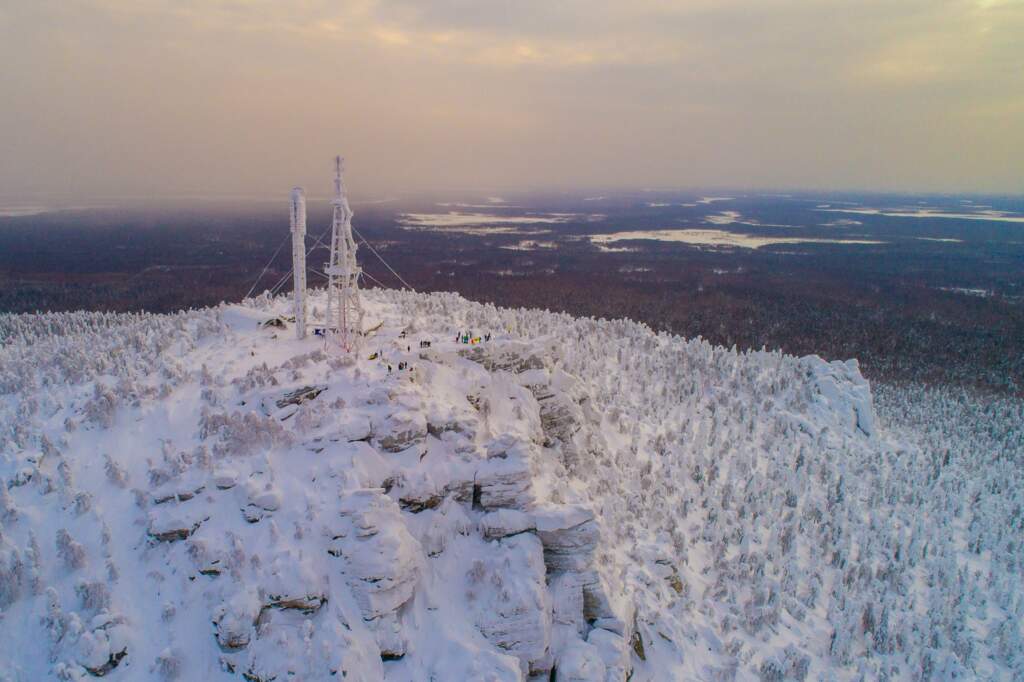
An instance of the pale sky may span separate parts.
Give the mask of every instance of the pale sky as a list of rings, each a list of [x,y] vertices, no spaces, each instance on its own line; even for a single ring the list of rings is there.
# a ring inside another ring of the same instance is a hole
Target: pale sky
[[[338,151],[347,157],[351,191],[367,198],[420,190],[732,187],[1024,193],[1024,0],[396,0],[0,0],[0,198],[45,195],[82,198],[205,195],[284,196],[295,183],[325,194],[330,188],[330,159]]]

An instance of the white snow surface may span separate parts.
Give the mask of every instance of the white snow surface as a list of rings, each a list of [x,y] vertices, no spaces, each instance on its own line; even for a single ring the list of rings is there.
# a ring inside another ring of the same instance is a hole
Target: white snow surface
[[[906,207],[890,209],[868,208],[823,208],[815,209],[824,212],[885,216],[890,217],[925,218],[929,219],[938,218],[961,220],[977,220],[999,222],[1024,223],[1024,215],[996,210],[979,210],[969,213],[948,211],[932,208]]]
[[[1022,445],[1020,407],[997,404],[1009,429],[988,429],[953,396],[935,398],[945,417],[929,423],[926,394],[886,394],[889,405],[920,429],[891,429],[878,416],[856,362],[731,350],[663,334],[633,322],[595,320],[471,303],[455,295],[364,291],[368,323],[382,322],[355,363],[262,322],[288,313],[289,300],[267,298],[173,315],[82,313],[0,317],[0,680],[394,680],[558,680],[1021,679]],[[478,345],[455,344],[456,332],[493,336]],[[323,309],[322,294],[310,295],[313,318]]]
[[[717,248],[739,248],[758,249],[764,246],[778,244],[820,243],[862,245],[877,245],[885,242],[868,240],[762,236],[711,229],[667,229],[619,232],[589,235],[589,239],[602,250],[607,251],[620,250],[613,247],[605,247],[606,244],[622,241],[647,240],[673,242]],[[726,218],[727,222],[736,222],[731,218]]]

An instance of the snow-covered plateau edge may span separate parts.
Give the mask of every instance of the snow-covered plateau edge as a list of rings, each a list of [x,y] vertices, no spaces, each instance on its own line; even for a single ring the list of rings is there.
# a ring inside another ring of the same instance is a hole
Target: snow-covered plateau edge
[[[323,350],[322,340],[294,340],[291,329],[263,324],[289,313],[283,297],[166,316],[87,313],[0,317],[0,680],[78,679],[437,680],[1021,679],[1023,414],[1015,401],[974,402],[948,393],[882,391],[893,425],[878,417],[856,363],[731,350],[657,333],[634,322],[594,320],[472,303],[454,295],[369,290],[363,294],[370,323],[382,322],[354,364]],[[455,343],[458,331],[487,336],[480,344]]]

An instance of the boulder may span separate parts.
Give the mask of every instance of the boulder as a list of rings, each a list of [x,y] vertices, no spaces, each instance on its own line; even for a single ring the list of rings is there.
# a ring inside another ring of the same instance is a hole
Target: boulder
[[[221,558],[214,558],[203,563],[197,571],[202,575],[213,577],[217,577],[225,570],[225,566]]]
[[[367,626],[373,634],[383,660],[396,660],[404,656],[406,652],[406,642],[397,613],[392,612],[366,622]]]
[[[877,419],[872,401],[869,382],[861,375],[857,359],[827,362],[818,356],[812,355],[800,358],[800,364],[810,381],[813,401],[809,410],[826,419],[837,421],[841,427],[852,433],[860,433],[869,438],[875,436]],[[817,433],[817,429],[807,424],[811,433]]]
[[[344,559],[344,571],[347,581],[364,620],[378,636],[378,643],[395,655],[404,654],[404,641],[395,637],[393,624],[397,624],[396,612],[412,598],[419,576],[419,565],[423,555],[420,545],[405,527],[399,506],[379,489],[359,489],[349,493],[342,499],[338,524],[329,552]]]
[[[596,647],[579,639],[572,639],[559,651],[556,661],[556,667],[559,682],[606,682],[607,669],[600,653]]]
[[[439,507],[445,499],[451,498],[457,501],[467,503],[472,501],[474,484],[471,471],[446,471],[436,472],[436,477],[424,475],[420,477],[402,476],[389,491],[397,495],[400,506],[403,510],[415,513]]]
[[[210,517],[202,515],[200,509],[190,509],[176,503],[174,506],[166,505],[160,505],[159,510],[149,515],[148,535],[156,541],[167,542],[173,542],[186,539],[199,529],[202,523]]]
[[[552,614],[554,623],[571,628],[577,635],[582,636],[586,633],[588,626],[584,618],[584,608],[583,585],[586,578],[578,573],[572,572],[558,573],[549,579],[549,591],[551,595],[553,607]]]
[[[605,682],[622,682],[628,678],[632,669],[630,661],[630,649],[628,640],[621,635],[601,628],[593,628],[587,637],[587,643],[596,649],[605,666],[606,672]]]
[[[475,500],[485,510],[504,508],[526,510],[534,505],[534,497],[532,486],[533,475],[531,465],[534,449],[532,444],[518,440],[503,439],[493,442],[488,448],[488,459],[478,468],[475,484],[478,493]]]
[[[428,433],[440,438],[447,433],[460,434],[471,441],[475,439],[480,429],[480,418],[478,413],[468,401],[446,400],[432,400],[426,406],[425,416]]]
[[[600,537],[599,529],[590,510],[578,505],[551,506],[535,511],[535,518],[538,535],[544,547],[544,557],[549,571],[553,573],[564,571],[588,571],[593,563],[593,554]]]
[[[549,388],[551,379],[550,372],[546,369],[533,369],[519,373],[516,378],[518,384],[531,391],[536,396],[543,395],[549,392]]]
[[[220,490],[226,490],[234,487],[238,483],[239,474],[237,470],[229,467],[221,467],[213,472],[213,482],[216,488]]]
[[[267,608],[290,609],[297,610],[307,615],[317,612],[327,601],[327,596],[320,594],[297,593],[290,595],[286,594],[278,595],[269,595],[270,599],[267,604]]]
[[[373,423],[371,437],[374,444],[384,450],[391,452],[400,452],[414,445],[421,444],[427,437],[427,427],[425,417],[421,412],[404,409],[400,409],[389,414],[387,418],[378,423]]]
[[[545,572],[542,547],[537,537],[530,532],[501,539],[486,561],[477,561],[467,572],[467,593],[475,613],[477,625],[481,632],[493,645],[519,658],[523,672],[533,675],[550,670],[551,664],[549,649],[551,638],[551,604],[545,584]]]
[[[247,487],[247,493],[250,504],[266,511],[275,511],[280,508],[282,501],[282,495],[279,489],[270,485],[261,486],[254,484]]]
[[[266,514],[265,510],[252,504],[244,506],[241,510],[244,519],[249,523],[256,523],[262,520]]]
[[[582,410],[578,402],[564,392],[552,392],[536,396],[540,409],[541,424],[545,438],[545,445],[549,446],[557,442],[567,444],[571,442],[572,438],[580,429],[584,418]]]
[[[311,617],[299,611],[265,608],[260,616],[255,635],[243,654],[222,657],[226,671],[240,671],[241,677],[234,677],[240,682],[280,682],[304,680],[381,680],[379,654],[369,642],[360,636],[357,644],[350,631],[335,618],[318,615]]]
[[[202,492],[205,488],[205,482],[199,479],[201,475],[197,472],[192,475],[183,478],[170,481],[154,489],[151,493],[152,504],[159,505],[174,501],[183,502],[191,499]]]
[[[303,562],[301,556],[289,550],[279,552],[270,560],[267,575],[262,579],[261,593],[265,595],[264,608],[287,609],[296,610],[306,614],[316,613],[327,601],[327,587],[323,579],[315,575],[307,563]]]
[[[481,365],[490,372],[501,371],[516,373],[545,368],[541,352],[529,344],[513,341],[493,342],[471,346],[459,350],[458,354],[462,357],[477,363]]]
[[[436,556],[445,551],[451,539],[459,535],[468,535],[472,527],[472,523],[459,503],[455,502],[453,498],[447,498],[437,510],[433,513],[420,534],[420,542],[428,556]]]
[[[498,539],[530,531],[535,530],[535,524],[531,516],[523,512],[513,509],[499,509],[482,515],[479,523],[481,531],[485,539],[491,540]]]
[[[633,604],[625,594],[620,585],[610,579],[600,570],[581,572],[584,603],[584,617],[586,621],[598,627],[611,631],[628,639],[632,635],[635,612]]]
[[[233,651],[244,648],[248,645],[252,638],[256,621],[261,611],[261,605],[255,593],[248,591],[241,591],[219,605],[214,613],[213,621],[215,629],[215,636],[219,646],[226,651]]]
[[[280,409],[290,405],[299,405],[310,400],[314,399],[321,393],[327,389],[327,385],[315,385],[313,386],[304,386],[296,389],[285,394],[279,399],[275,401],[276,407]]]
[[[507,375],[495,375],[489,377],[468,400],[475,406],[487,432],[500,441],[511,443],[517,441],[531,442],[539,446],[546,442],[540,418],[540,409],[532,393]]]
[[[369,417],[365,414],[350,412],[346,410],[335,419],[335,433],[329,438],[334,441],[356,442],[369,440],[372,436],[373,431]]]
[[[129,631],[123,619],[104,612],[95,617],[86,631],[80,636],[77,645],[77,660],[92,676],[103,677],[117,667],[123,658],[127,655]]]

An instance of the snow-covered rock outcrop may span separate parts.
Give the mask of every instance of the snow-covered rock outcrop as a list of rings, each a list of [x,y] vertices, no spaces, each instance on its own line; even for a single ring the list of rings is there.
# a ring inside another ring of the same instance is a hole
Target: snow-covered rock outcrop
[[[383,656],[400,657],[405,654],[405,644],[398,618],[399,610],[413,598],[420,570],[419,565],[424,558],[422,549],[405,525],[399,506],[380,489],[359,489],[345,494],[341,501],[338,526],[334,529],[328,553],[344,559],[343,573],[364,620],[376,635]]]
[[[1021,656],[1021,441],[1018,433],[979,428],[967,447],[938,434],[920,442],[882,427],[856,363],[732,351],[651,332],[641,325],[477,305],[452,295],[367,291],[367,315],[382,323],[357,363],[341,362],[313,338],[298,342],[261,324],[284,313],[287,301],[266,299],[170,316],[89,314],[0,317],[0,680],[152,679],[577,681],[1012,678],[1024,674]],[[487,330],[492,340],[474,346],[452,342],[458,329]]]

